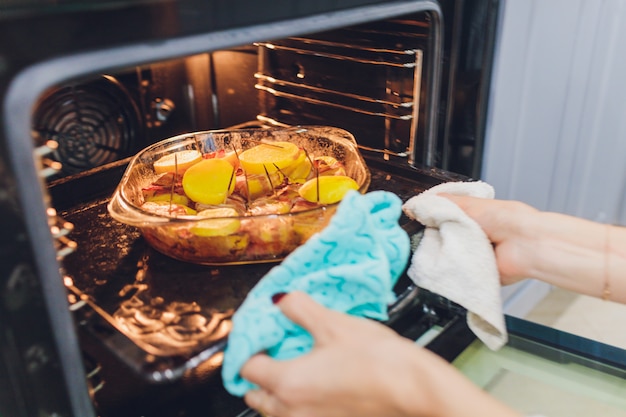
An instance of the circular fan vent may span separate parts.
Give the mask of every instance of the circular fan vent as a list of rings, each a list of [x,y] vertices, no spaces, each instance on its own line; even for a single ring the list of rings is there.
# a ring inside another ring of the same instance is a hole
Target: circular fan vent
[[[62,164],[61,176],[80,172],[127,157],[137,150],[137,145],[142,135],[141,117],[135,102],[124,87],[114,77],[104,76],[90,83],[67,85],[52,91],[40,100],[34,115],[34,127],[43,143],[49,140],[57,141],[58,147],[54,153],[54,158]]]

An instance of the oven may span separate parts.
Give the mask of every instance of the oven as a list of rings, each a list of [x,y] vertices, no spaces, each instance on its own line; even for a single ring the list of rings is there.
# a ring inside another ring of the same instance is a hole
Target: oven
[[[351,131],[372,174],[370,190],[391,190],[404,200],[440,182],[479,178],[500,1],[492,0],[393,1],[353,0],[311,2],[297,1],[94,0],[7,1],[0,4],[0,84],[2,99],[2,129],[0,133],[0,207],[2,227],[0,290],[0,414],[4,416],[230,416],[257,414],[222,389],[219,370],[230,317],[256,282],[275,264],[208,266],[176,261],[151,249],[136,228],[116,222],[107,213],[107,204],[132,156],[144,147],[171,136],[202,130],[327,125]],[[464,322],[464,310],[444,299],[415,287],[404,276],[397,285],[398,301],[390,307],[389,326],[453,361],[474,339]],[[402,217],[403,228],[415,235],[422,228]]]

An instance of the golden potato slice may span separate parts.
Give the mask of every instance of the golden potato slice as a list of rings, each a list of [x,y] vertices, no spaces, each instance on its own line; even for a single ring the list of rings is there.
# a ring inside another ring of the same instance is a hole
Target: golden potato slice
[[[310,159],[304,150],[300,150],[298,157],[294,163],[282,169],[283,173],[287,176],[292,183],[304,183],[306,179],[310,173],[312,168],[312,164]]]
[[[299,189],[299,193],[301,197],[310,202],[317,202],[321,204],[332,204],[341,201],[347,192],[351,190],[358,190],[358,183],[352,177],[335,175],[336,176],[321,176],[310,180],[303,184]]]
[[[145,197],[145,202],[163,202],[177,204],[185,206],[189,206],[190,204],[189,198],[187,196],[175,193],[157,193],[159,194],[147,195]]]
[[[252,175],[242,176],[241,190],[243,195],[248,195],[250,199],[254,199],[271,194],[274,190],[277,187],[283,183],[284,177],[279,170],[268,175],[265,174],[261,175]]]
[[[186,171],[183,177],[182,182],[183,189],[186,195],[193,201],[204,204],[219,204],[223,203],[235,188],[235,181],[234,168],[226,159],[204,159],[191,167]]]
[[[300,150],[296,144],[289,142],[278,141],[270,143],[263,143],[243,151],[239,156],[239,161],[247,174],[259,174],[272,173],[282,169],[294,163],[299,158]]]

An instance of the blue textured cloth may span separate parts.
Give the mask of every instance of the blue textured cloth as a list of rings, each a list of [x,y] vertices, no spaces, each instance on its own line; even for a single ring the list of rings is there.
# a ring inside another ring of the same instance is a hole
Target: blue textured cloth
[[[239,371],[245,362],[256,353],[264,352],[276,359],[290,359],[307,352],[312,348],[314,341],[308,332],[285,317],[277,306],[272,303],[272,295],[298,290],[309,294],[312,298],[326,307],[352,315],[381,320],[387,319],[387,306],[397,298],[393,291],[393,286],[405,268],[410,254],[410,239],[398,223],[401,213],[402,201],[394,194],[383,191],[375,191],[363,195],[352,190],[343,199],[327,227],[289,255],[281,264],[271,269],[250,292],[233,317],[233,325],[225,351],[222,372],[224,387],[233,395],[242,396],[255,386],[241,377]]]

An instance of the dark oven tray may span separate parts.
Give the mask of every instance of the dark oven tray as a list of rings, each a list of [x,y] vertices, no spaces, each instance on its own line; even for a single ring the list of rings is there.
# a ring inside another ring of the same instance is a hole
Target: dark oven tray
[[[252,287],[273,267],[275,263],[216,267],[184,263],[164,256],[147,245],[137,228],[118,223],[109,216],[106,205],[127,164],[126,160],[52,183],[49,188],[53,204],[60,216],[75,226],[69,238],[77,243],[77,249],[63,260],[62,267],[71,303],[81,329],[97,340],[142,377],[155,382],[176,380],[203,363],[218,361],[230,327],[230,318]],[[455,175],[430,169],[420,169],[382,161],[378,154],[372,159],[365,155],[372,174],[371,190],[389,190],[400,196],[403,201],[440,182],[461,179]],[[403,216],[401,221],[408,233],[416,233],[422,227]],[[396,290],[401,294],[417,290],[401,280]]]

